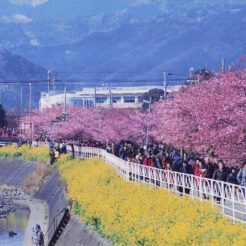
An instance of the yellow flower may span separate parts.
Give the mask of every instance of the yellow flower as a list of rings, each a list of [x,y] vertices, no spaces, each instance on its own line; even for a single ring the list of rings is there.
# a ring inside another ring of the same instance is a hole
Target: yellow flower
[[[84,222],[89,224],[103,235],[113,241],[115,245],[205,245],[243,245],[246,241],[246,231],[243,225],[238,223],[233,225],[231,221],[223,216],[219,210],[212,207],[210,202],[202,202],[198,199],[191,199],[188,197],[180,198],[173,194],[163,189],[150,189],[143,184],[136,185],[135,183],[125,182],[122,178],[118,176],[114,168],[106,164],[101,159],[79,160],[71,160],[67,157],[61,157],[65,158],[58,163],[58,167],[61,175],[67,184],[68,192],[68,197],[74,201],[74,212],[79,215]]]

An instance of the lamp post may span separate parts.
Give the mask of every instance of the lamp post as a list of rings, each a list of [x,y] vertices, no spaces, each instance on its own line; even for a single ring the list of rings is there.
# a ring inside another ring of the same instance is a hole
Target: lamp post
[[[149,132],[149,127],[150,113],[150,106],[152,99],[150,96],[150,101],[144,100],[142,101],[145,103],[149,104],[148,112],[147,121],[146,137],[146,152],[148,148],[148,144]]]
[[[50,88],[50,70],[48,70],[48,94],[49,96]]]

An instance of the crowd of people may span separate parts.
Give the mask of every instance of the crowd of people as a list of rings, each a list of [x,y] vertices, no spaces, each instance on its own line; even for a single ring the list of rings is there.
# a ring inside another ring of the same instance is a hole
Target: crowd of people
[[[0,128],[0,138],[9,138],[14,139],[18,138],[18,136],[21,132],[21,130],[19,129],[15,129],[9,128],[3,127],[5,128]]]
[[[111,153],[127,161],[137,163],[146,166],[188,174],[192,174],[196,176],[227,182],[234,184],[240,185],[246,187],[246,159],[240,169],[234,167],[230,168],[224,165],[223,161],[215,158],[212,159],[208,157],[203,158],[197,154],[191,153],[187,153],[174,148],[174,147],[163,144],[154,143],[149,145],[147,149],[143,146],[139,146],[133,143],[129,142],[121,142],[117,144],[102,144],[96,141],[85,140],[79,145],[81,146],[102,148],[107,150],[107,152]],[[243,189],[244,194],[245,196],[245,189]]]
[[[127,141],[122,141],[116,144],[102,143],[98,141],[85,139],[77,146],[88,147],[92,147],[104,149],[109,153],[113,154],[126,161],[140,164],[144,166],[148,166],[166,170],[168,170],[186,174],[192,174],[200,177],[222,181],[246,187],[246,159],[241,167],[241,168],[230,167],[225,166],[222,160],[207,157],[203,158],[197,154],[193,153],[187,153],[165,144],[157,143],[150,144],[146,150],[146,146],[140,146],[134,143]],[[65,142],[56,146],[52,140],[40,139],[41,142],[46,141],[50,141],[50,150],[51,164],[53,164],[59,157],[61,153],[66,153],[66,147]],[[74,146],[71,144],[74,157]],[[245,197],[245,192],[246,188],[243,191]]]

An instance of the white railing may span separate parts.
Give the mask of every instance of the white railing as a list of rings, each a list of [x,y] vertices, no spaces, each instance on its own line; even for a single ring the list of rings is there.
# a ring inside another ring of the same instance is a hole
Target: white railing
[[[226,216],[232,219],[233,223],[237,221],[246,225],[246,187],[229,183],[187,174],[166,170],[160,169],[126,161],[114,155],[109,153],[105,150],[91,147],[84,147],[74,146],[74,150],[75,156],[79,156],[87,159],[96,157],[103,158],[106,163],[114,167],[119,175],[124,177],[125,181],[131,181],[137,183],[142,182],[151,187],[152,186],[167,189],[182,196],[187,195],[193,198],[197,197],[202,201],[209,199],[213,205],[218,205]],[[66,145],[67,152],[72,152],[71,146]]]
[[[106,163],[116,168],[118,174],[124,177],[125,180],[137,183],[142,182],[148,185],[167,189],[182,196],[184,195],[188,195],[193,198],[197,197],[201,200],[209,199],[213,205],[220,202],[220,208],[224,214],[232,219],[234,224],[237,220],[238,221],[246,225],[246,196],[245,191],[246,187],[229,183],[182,173],[145,166],[135,163],[128,162],[114,155],[107,152],[106,150],[89,147],[82,147],[74,146],[75,156],[80,156],[87,159],[95,157],[103,158]],[[67,152],[72,152],[71,146],[67,146]]]

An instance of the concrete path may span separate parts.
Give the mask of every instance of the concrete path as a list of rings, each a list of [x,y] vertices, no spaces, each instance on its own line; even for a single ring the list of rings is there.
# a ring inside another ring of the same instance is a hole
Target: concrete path
[[[22,206],[27,207],[30,209],[30,215],[28,223],[26,229],[25,236],[23,244],[23,246],[32,246],[32,228],[37,224],[39,224],[44,234],[47,232],[48,228],[48,211],[47,206],[45,201],[40,200],[33,198],[30,199],[26,201],[17,201],[18,204]],[[45,237],[45,246],[48,243]]]

